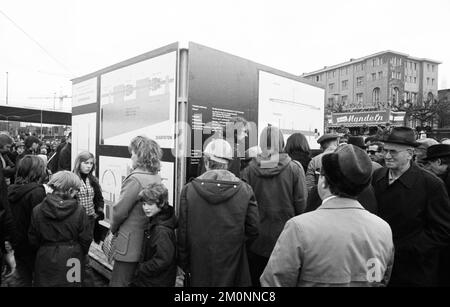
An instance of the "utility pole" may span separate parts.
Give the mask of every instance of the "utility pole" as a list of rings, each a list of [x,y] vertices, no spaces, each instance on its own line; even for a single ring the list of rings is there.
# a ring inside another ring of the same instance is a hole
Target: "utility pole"
[[[6,72],[6,105],[8,105],[8,72]]]

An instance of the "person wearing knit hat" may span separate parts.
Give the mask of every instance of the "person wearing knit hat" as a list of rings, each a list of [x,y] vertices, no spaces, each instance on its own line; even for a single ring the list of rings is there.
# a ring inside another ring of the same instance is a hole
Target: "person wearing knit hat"
[[[414,147],[418,147],[413,130],[407,127],[394,127],[390,133],[383,138],[386,167],[376,170],[373,175],[372,183],[378,203],[378,216],[387,222],[392,228],[395,250],[395,263],[391,277],[390,286],[430,286],[437,285],[439,268],[439,254],[443,247],[448,244],[450,231],[450,200],[443,182],[433,174],[423,169],[413,162]]]
[[[387,223],[380,218],[366,211],[356,199],[357,195],[371,183],[371,161],[363,150],[353,145],[342,145],[334,152],[323,156],[321,173],[318,184],[319,194],[322,200],[322,204],[317,210],[294,217],[287,222],[278,240],[260,280],[263,286],[381,286],[388,283],[393,264],[394,252],[391,229]]]

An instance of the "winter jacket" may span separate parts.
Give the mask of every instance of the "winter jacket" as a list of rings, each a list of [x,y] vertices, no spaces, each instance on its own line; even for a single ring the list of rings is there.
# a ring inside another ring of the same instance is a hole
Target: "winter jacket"
[[[34,264],[34,254],[32,249],[29,244],[28,237],[28,232],[30,225],[33,208],[41,203],[44,199],[46,195],[43,185],[36,183],[30,183],[28,184],[14,184],[8,187],[8,197],[17,232],[17,246],[15,250],[15,254],[17,258],[27,263],[28,267],[32,268]]]
[[[71,171],[71,143],[67,142],[66,144],[61,150],[59,154],[58,161],[58,171],[65,170]]]
[[[35,286],[80,286],[83,281],[85,260],[92,240],[92,234],[88,218],[83,207],[79,205],[76,199],[63,200],[59,197],[50,193],[44,200],[44,201],[33,209],[32,217],[29,232],[29,241],[31,246],[37,250],[36,257],[34,283]],[[80,278],[72,282],[68,280],[68,276],[77,277],[77,274]]]
[[[260,219],[259,232],[259,236],[251,246],[250,250],[257,255],[268,258],[287,220],[304,212],[307,201],[307,195],[304,170],[298,162],[292,161],[288,155],[284,153],[278,156],[272,157],[272,160],[255,159],[250,164],[243,172],[243,180],[250,184],[255,194],[258,205]]]
[[[250,186],[237,178],[234,174],[226,170],[210,170],[186,185],[181,192],[178,237],[179,264],[184,271],[191,274],[191,286],[200,287],[251,286],[251,280],[247,256],[247,251],[246,243],[254,239],[258,234],[258,209],[254,195]]]
[[[388,181],[388,168],[382,168],[375,171],[372,180],[373,185],[378,204],[378,215],[388,223],[392,230],[395,249],[395,255],[394,266],[391,279],[391,285],[433,285],[437,284],[438,258],[439,251],[442,247],[447,245],[450,240],[450,201],[443,183],[439,178],[427,171],[420,168],[413,163],[408,170],[389,186]]]
[[[161,183],[161,178],[159,174],[155,175],[142,170],[134,170],[131,174],[126,177],[122,184],[119,200],[113,207],[113,216],[110,230],[117,236],[115,243],[114,259],[123,262],[138,262],[141,254],[144,232],[148,225],[148,219],[145,215],[142,206],[138,205],[137,200],[139,192],[151,183]]]
[[[168,213],[161,213],[150,219],[148,227],[144,234],[144,243],[140,262],[136,271],[136,275],[131,286],[146,287],[174,287],[177,272],[176,257],[176,246],[175,229],[177,223],[173,208],[169,207]]]
[[[4,242],[8,240],[15,249],[17,240],[16,238],[17,232],[15,228],[15,224],[13,218],[8,201],[7,194],[7,187],[3,175],[3,170],[0,164],[0,263],[1,261],[1,256],[5,251],[5,247]]]
[[[391,230],[388,224],[380,218],[366,211],[356,200],[338,197],[333,197],[325,200],[323,204],[316,210],[290,219],[286,224],[283,231],[278,240],[263,274],[260,279],[262,286],[281,286],[285,287],[302,286],[378,286],[387,284],[392,269],[394,254],[394,249]]]

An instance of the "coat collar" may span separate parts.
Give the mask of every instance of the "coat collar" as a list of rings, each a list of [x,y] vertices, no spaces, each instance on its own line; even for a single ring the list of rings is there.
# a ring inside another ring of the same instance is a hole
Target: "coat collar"
[[[417,174],[421,172],[421,170],[415,163],[411,163],[411,165],[409,169],[399,177],[396,181],[400,181],[403,185],[409,189],[411,189],[417,179]],[[384,168],[380,170],[379,176],[377,177],[375,181],[377,182],[381,181],[385,181],[388,185],[389,178],[388,180],[388,174],[389,170],[386,166]]]
[[[365,210],[362,206],[357,200],[348,198],[339,197],[335,197],[328,200],[320,206],[319,206],[317,210],[322,209],[358,209]]]

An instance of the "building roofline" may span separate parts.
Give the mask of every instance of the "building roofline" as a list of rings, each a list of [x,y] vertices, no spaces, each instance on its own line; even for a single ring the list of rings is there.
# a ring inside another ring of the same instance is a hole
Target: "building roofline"
[[[304,73],[300,76],[305,77],[306,77],[320,73],[325,72],[339,68],[347,66],[347,65],[356,63],[364,61],[373,57],[379,56],[383,54],[390,53],[392,53],[398,55],[404,56],[410,59],[420,61],[424,61],[438,64],[442,64],[442,62],[425,58],[421,58],[413,57],[407,54],[390,50],[386,50],[356,59],[352,59],[349,61],[338,64],[320,69],[312,72],[306,73]]]

